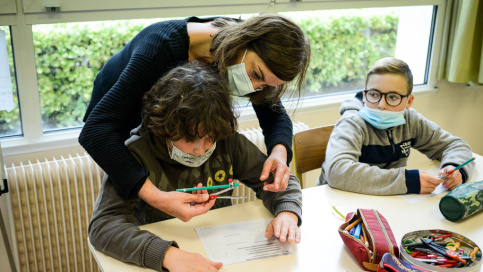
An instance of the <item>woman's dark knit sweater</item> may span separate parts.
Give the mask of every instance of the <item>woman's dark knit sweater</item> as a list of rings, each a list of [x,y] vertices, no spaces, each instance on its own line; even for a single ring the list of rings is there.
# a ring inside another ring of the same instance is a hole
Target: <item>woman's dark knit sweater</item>
[[[130,153],[123,142],[129,138],[129,131],[141,123],[142,98],[160,77],[173,68],[188,61],[189,38],[187,30],[187,22],[204,22],[211,21],[215,18],[202,19],[195,17],[191,17],[183,20],[174,20],[159,22],[146,27],[129,42],[123,49],[108,60],[95,79],[91,100],[84,117],[85,124],[79,136],[79,142],[95,161],[109,176],[113,182],[114,186],[121,196],[126,197],[136,196],[149,174]],[[276,144],[282,144],[286,147],[288,154],[288,163],[292,158],[291,142],[292,136],[292,122],[279,101],[279,110],[273,111],[270,104],[253,105],[263,131],[267,150],[271,150]]]

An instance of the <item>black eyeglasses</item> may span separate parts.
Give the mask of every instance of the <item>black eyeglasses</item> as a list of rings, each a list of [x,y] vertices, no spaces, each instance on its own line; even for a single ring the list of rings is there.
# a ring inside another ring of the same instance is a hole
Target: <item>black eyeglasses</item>
[[[382,93],[376,90],[364,90],[366,100],[371,103],[375,104],[379,103],[383,95],[384,97],[385,95],[385,100],[388,105],[393,106],[397,106],[401,104],[403,98],[409,96],[409,94],[407,95],[403,95],[396,93],[392,92],[386,93]]]

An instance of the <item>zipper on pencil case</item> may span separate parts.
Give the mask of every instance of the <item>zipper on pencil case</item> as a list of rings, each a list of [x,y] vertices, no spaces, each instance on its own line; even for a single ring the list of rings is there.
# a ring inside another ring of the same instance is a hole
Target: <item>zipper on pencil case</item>
[[[387,232],[386,228],[385,228],[383,223],[379,216],[378,212],[373,209],[372,210],[372,211],[376,217],[377,220],[379,225],[381,228],[385,237],[386,241],[388,245],[389,253],[392,255],[394,255],[394,246],[391,241]]]
[[[370,257],[371,263],[374,263],[376,256],[375,257],[376,248],[376,244],[374,240],[374,236],[372,232],[369,228],[366,227],[366,235],[368,240],[370,239],[371,240],[369,243],[369,241],[366,242],[370,245],[372,245],[372,250],[368,247],[364,245],[368,250],[368,253]],[[361,213],[362,221],[364,224],[364,226],[369,226],[369,224],[367,222],[365,216],[364,218],[362,211]]]
[[[363,246],[366,250],[367,251],[370,262],[372,263],[373,259],[371,252],[373,252],[359,239],[358,239],[346,232],[342,231],[343,234],[353,240],[354,240]],[[361,219],[364,220],[364,218]],[[350,219],[349,222],[351,221]],[[362,226],[361,227],[362,229]],[[361,234],[362,236],[362,233]]]

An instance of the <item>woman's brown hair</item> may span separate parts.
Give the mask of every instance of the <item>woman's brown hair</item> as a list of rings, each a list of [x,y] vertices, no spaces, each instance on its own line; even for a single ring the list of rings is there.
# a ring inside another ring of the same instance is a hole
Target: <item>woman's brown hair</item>
[[[260,103],[268,100],[274,104],[278,102],[287,89],[288,83],[294,80],[293,84],[298,95],[300,97],[301,88],[305,80],[305,76],[309,65],[311,52],[310,45],[308,40],[300,27],[286,17],[276,14],[263,14],[238,23],[229,22],[225,23],[220,23],[215,20],[214,25],[220,27],[220,31],[214,35],[211,47],[212,56],[214,64],[219,70],[222,77],[226,76],[227,67],[233,65],[238,51],[245,48],[255,52],[264,62],[273,74],[279,79],[288,82],[276,87],[266,87],[261,91],[248,95],[252,103]]]
[[[143,99],[144,106],[142,112],[143,125],[152,133],[157,136],[174,140],[184,139],[189,142],[208,135],[212,141],[216,141],[226,138],[234,133],[237,129],[237,117],[235,113],[232,100],[225,82],[219,75],[218,71],[212,67],[195,62],[191,62],[175,68],[159,79],[155,85],[145,95]]]

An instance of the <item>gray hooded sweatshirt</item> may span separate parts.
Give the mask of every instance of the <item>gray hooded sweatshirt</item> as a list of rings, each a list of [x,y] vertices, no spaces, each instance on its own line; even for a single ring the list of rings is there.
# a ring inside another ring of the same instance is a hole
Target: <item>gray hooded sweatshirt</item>
[[[329,141],[326,152],[326,158],[322,165],[322,172],[317,185],[328,184],[333,188],[365,194],[382,195],[390,195],[412,193],[418,194],[420,190],[419,170],[405,170],[411,147],[426,155],[429,159],[441,161],[441,168],[450,165],[458,166],[472,157],[472,151],[470,146],[460,138],[453,136],[411,108],[405,110],[404,115],[406,124],[386,129],[377,129],[364,120],[357,112],[364,107],[362,100],[355,97],[344,101],[340,109],[341,118],[336,124]],[[460,169],[464,183],[471,175],[474,168],[474,161]]]

